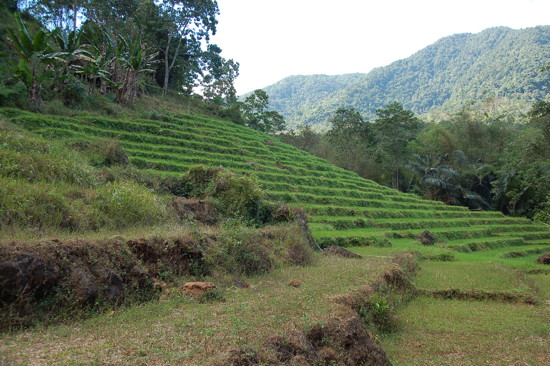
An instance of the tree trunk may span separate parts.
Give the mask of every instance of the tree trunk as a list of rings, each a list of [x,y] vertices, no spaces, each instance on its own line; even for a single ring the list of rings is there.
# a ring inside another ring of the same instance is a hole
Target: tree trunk
[[[171,71],[175,64],[177,57],[182,41],[182,37],[179,36],[178,44],[175,50],[173,59],[172,59],[171,63],[169,59],[170,46],[173,36],[172,32],[168,36],[168,42],[164,52],[165,72],[164,77],[163,94],[165,94],[168,89],[169,75]]]
[[[72,3],[73,17],[73,31],[76,32],[77,28],[77,13],[78,13],[76,1]]]
[[[40,94],[40,85],[37,81],[35,77],[34,76],[30,87],[29,96],[29,98],[31,105],[35,106],[39,106],[41,101]]]

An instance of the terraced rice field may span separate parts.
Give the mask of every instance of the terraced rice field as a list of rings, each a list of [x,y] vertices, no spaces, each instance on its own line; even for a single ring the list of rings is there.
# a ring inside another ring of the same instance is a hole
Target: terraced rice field
[[[47,116],[14,109],[0,109],[0,116],[17,127],[27,129],[49,138],[62,139],[71,142],[98,139],[117,139],[127,153],[132,164],[139,169],[157,174],[178,176],[194,165],[222,166],[233,171],[256,174],[272,199],[304,208],[310,216],[311,228],[318,243],[324,247],[332,245],[351,246],[378,245],[421,250],[427,253],[478,253],[494,261],[532,268],[544,268],[533,262],[537,255],[550,250],[550,228],[545,225],[537,225],[524,218],[507,217],[497,212],[471,211],[463,207],[447,206],[440,202],[429,201],[412,194],[405,194],[367,180],[266,135],[232,123],[194,115],[158,116],[154,119],[125,120],[95,117],[73,117]],[[429,230],[438,241],[434,247],[424,247],[415,238],[425,230]]]

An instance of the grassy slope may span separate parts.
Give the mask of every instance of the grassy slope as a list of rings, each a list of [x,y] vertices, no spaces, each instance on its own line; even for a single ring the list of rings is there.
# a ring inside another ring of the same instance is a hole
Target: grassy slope
[[[364,288],[366,281],[377,275],[388,261],[388,258],[355,259],[351,260],[318,255],[315,266],[281,268],[261,277],[250,279],[251,287],[247,289],[228,288],[223,292],[227,301],[222,303],[200,304],[173,293],[167,300],[142,305],[111,315],[94,318],[82,323],[23,332],[5,339],[0,338],[0,348],[10,361],[20,364],[42,364],[63,365],[70,364],[181,365],[211,365],[225,351],[233,347],[244,347],[258,349],[267,338],[276,334],[281,334],[293,327],[300,329],[311,327],[314,323],[323,322],[329,317],[344,311],[343,307],[331,301],[332,297]],[[302,286],[295,288],[287,285],[290,280],[299,280]],[[338,271],[327,272],[326,267],[337,268]],[[0,355],[0,364],[4,361]]]
[[[491,290],[516,290],[536,293],[543,300],[547,299],[549,285],[548,275],[529,275],[526,281],[519,271],[545,268],[533,262],[538,254],[526,253],[522,257],[508,258],[505,253],[533,248],[543,251],[550,247],[550,230],[545,226],[531,224],[527,219],[505,217],[497,212],[473,212],[461,207],[450,207],[409,194],[403,194],[364,179],[265,135],[231,123],[193,115],[158,116],[154,119],[121,120],[98,117],[65,117],[40,115],[13,109],[0,109],[0,117],[17,127],[27,129],[51,139],[58,139],[68,143],[99,138],[117,139],[128,154],[133,165],[144,171],[162,175],[180,175],[188,167],[199,163],[214,166],[222,165],[232,170],[256,174],[274,200],[283,200],[292,205],[304,207],[311,216],[313,234],[321,245],[369,244],[381,239],[389,239],[393,246],[389,248],[361,247],[361,254],[369,256],[383,256],[405,249],[416,249],[428,255],[452,254],[459,260],[453,264],[433,262],[426,265],[425,272],[420,274],[417,285],[437,289],[456,285]],[[23,335],[4,341],[4,347],[14,347],[22,353],[36,342],[44,346],[44,352],[55,359],[78,359],[79,351],[72,349],[55,351],[55,347],[49,339],[49,331]],[[423,247],[414,237],[424,230],[430,230],[439,241],[434,247]],[[169,363],[171,357],[180,357],[167,351],[155,351],[155,345],[136,340],[137,347],[145,347],[145,353],[153,352]],[[494,281],[485,281],[490,275],[497,276],[505,271],[496,263],[517,268],[512,276]],[[90,324],[78,325],[89,334],[102,331],[104,320],[92,320]],[[411,357],[404,352],[415,347],[393,347],[388,340],[388,346],[397,359]],[[345,268],[345,264],[326,263],[326,272],[337,273]],[[405,326],[403,337],[412,337],[423,325]],[[94,336],[91,341],[83,337],[96,357],[103,344],[93,342]],[[511,316],[507,330],[523,321],[521,317]],[[525,307],[535,319],[542,310],[538,307]],[[471,311],[477,309],[477,303],[457,301]],[[160,303],[159,308],[169,306],[171,314],[176,314],[180,305],[168,305]],[[429,304],[438,309],[444,306],[444,300],[434,300]],[[470,273],[474,278],[454,278],[451,274]],[[231,306],[246,304],[246,300],[230,299]],[[163,329],[164,321],[154,320],[155,329]],[[188,311],[196,311],[196,305],[181,305]],[[169,334],[178,335],[182,331],[171,326]],[[52,334],[63,333],[63,328],[56,328]],[[441,278],[432,278],[429,273],[439,273]],[[432,317],[432,324],[439,323],[438,317]],[[157,305],[145,305],[155,312]],[[513,315],[519,305],[511,305]],[[423,320],[426,314],[414,313]],[[351,277],[363,275],[358,270]],[[177,347],[172,352],[186,352]],[[405,310],[404,317],[410,317],[411,313]],[[300,318],[298,313],[288,320]],[[437,340],[437,331],[430,335]],[[464,341],[471,345],[474,339]],[[114,323],[104,328],[116,327]],[[60,339],[67,341],[67,334]],[[461,319],[457,312],[455,320]],[[319,270],[314,267],[312,273]]]

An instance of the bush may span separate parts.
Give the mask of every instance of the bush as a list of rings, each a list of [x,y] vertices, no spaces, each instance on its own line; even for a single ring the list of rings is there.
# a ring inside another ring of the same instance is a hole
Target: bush
[[[149,225],[156,224],[167,218],[166,203],[153,193],[151,190],[132,182],[116,182],[97,189],[97,197],[92,204],[95,209],[103,214],[106,226],[117,228],[135,225]]]
[[[534,221],[537,222],[548,224],[550,225],[550,194],[549,194],[546,199],[546,200],[543,204],[541,210],[537,211],[533,218]]]
[[[219,171],[216,176],[215,180],[211,182],[207,190],[207,194],[214,198],[217,207],[222,214],[233,217],[241,217],[251,220],[257,220],[259,216],[261,203],[266,196],[258,179],[253,176],[238,175],[232,172],[226,171]]]
[[[222,168],[213,168],[200,165],[190,168],[188,172],[180,177],[169,181],[170,192],[175,195],[189,198],[194,197],[210,200],[221,216],[237,219],[241,219],[251,224],[261,224],[292,221],[295,216],[289,207],[271,203],[265,201],[266,195],[259,180],[256,176],[238,174]]]
[[[367,324],[372,324],[378,330],[382,332],[390,332],[396,329],[396,318],[392,314],[392,309],[387,298],[378,294],[374,294],[372,298],[362,307],[360,308],[359,313]]]
[[[86,86],[78,79],[73,76],[69,76],[60,87],[59,94],[64,104],[68,106],[73,105],[77,105],[83,102],[87,94]]]
[[[183,176],[178,188],[182,191],[182,196],[191,197],[204,197],[207,193],[207,189],[211,184],[221,170],[221,168],[217,168],[207,167],[203,165],[200,165],[189,168],[188,172]]]
[[[17,83],[13,85],[7,85],[0,81],[0,106],[5,107],[24,107],[27,103],[27,93],[25,85],[22,83]]]
[[[215,267],[220,268],[229,273],[243,275],[254,275],[267,272],[281,263],[288,263],[298,265],[305,265],[310,263],[313,257],[313,251],[297,224],[291,224],[272,226],[261,229],[253,229],[236,220],[228,220],[222,227],[222,232],[215,246],[211,246],[206,249],[207,261]]]
[[[225,223],[223,227],[223,234],[215,247],[211,247],[207,255],[214,266],[221,268],[230,273],[242,275],[252,275],[264,273],[270,270],[274,266],[275,262],[269,246],[266,246],[261,242],[256,241],[257,235],[256,231],[245,226],[239,221],[230,220]]]

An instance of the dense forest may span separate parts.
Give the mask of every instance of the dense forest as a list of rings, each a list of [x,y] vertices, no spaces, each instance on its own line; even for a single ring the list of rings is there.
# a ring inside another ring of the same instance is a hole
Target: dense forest
[[[413,192],[433,200],[439,200],[448,204],[468,206],[472,209],[486,209],[499,210],[507,214],[523,216],[550,223],[550,102],[543,100],[535,103],[523,119],[516,120],[505,114],[496,112],[486,105],[479,109],[468,105],[439,123],[424,122],[400,104],[395,102],[377,110],[373,120],[366,119],[355,109],[340,108],[329,118],[331,128],[325,133],[318,133],[308,126],[281,135],[282,140],[330,161],[337,165],[356,172],[361,176],[406,192]]]
[[[550,59],[550,25],[519,30],[502,27],[488,29],[478,34],[459,34],[446,37],[408,57],[384,67],[377,68],[366,74],[294,76],[285,79],[263,89],[268,93],[273,108],[284,116],[289,126],[296,127],[303,125],[321,125],[326,129],[329,117],[338,107],[353,108],[366,117],[374,117],[377,109],[396,101],[416,113],[436,120],[450,110],[457,112],[466,103],[490,100],[503,112],[518,114],[527,110],[531,104],[545,96],[548,91],[550,74],[539,73],[540,68]]]
[[[2,51],[0,61],[0,106],[11,106],[56,113],[64,107],[91,111],[108,110],[110,103],[131,106],[143,95],[159,95],[163,98],[174,98],[176,103],[191,105],[205,113],[228,119],[265,132],[275,132],[285,127],[282,115],[267,109],[268,101],[265,92],[258,90],[241,103],[237,98],[234,82],[239,73],[239,63],[221,56],[222,49],[218,45],[210,43],[210,37],[216,33],[218,6],[216,1],[176,1],[130,0],[113,2],[97,1],[37,1],[1,1],[0,6],[0,47]]]

